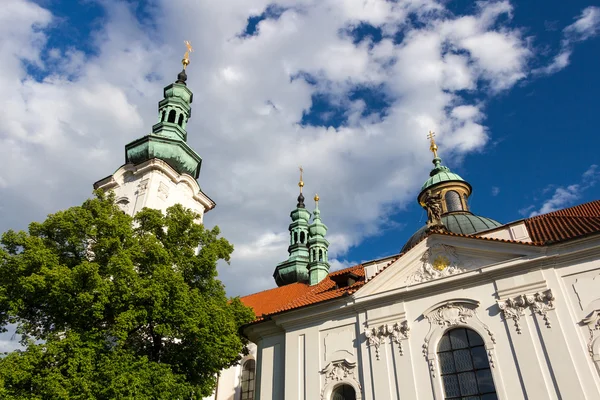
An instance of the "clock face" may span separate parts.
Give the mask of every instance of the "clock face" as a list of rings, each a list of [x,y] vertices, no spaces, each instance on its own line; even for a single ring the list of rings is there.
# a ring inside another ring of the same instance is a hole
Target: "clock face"
[[[438,271],[442,271],[446,269],[451,263],[448,257],[442,255],[438,255],[434,260],[432,264],[433,268]]]

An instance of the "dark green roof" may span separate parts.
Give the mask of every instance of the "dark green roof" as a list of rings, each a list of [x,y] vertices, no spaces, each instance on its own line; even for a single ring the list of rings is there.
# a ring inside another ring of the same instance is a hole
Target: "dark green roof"
[[[434,167],[430,173],[430,178],[422,185],[421,192],[439,183],[451,181],[458,181],[468,183],[462,178],[458,174],[451,172],[449,168],[441,164],[442,160],[438,157],[433,159]]]
[[[442,221],[447,230],[453,233],[464,234],[469,235],[495,228],[504,225],[494,220],[486,217],[479,216],[466,212],[462,212],[458,213],[453,213],[442,216]],[[425,225],[413,234],[403,247],[401,253],[407,251],[421,241],[426,235],[426,227]]]

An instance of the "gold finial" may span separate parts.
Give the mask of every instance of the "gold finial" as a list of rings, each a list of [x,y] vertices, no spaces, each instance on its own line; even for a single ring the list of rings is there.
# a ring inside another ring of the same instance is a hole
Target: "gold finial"
[[[438,148],[436,144],[434,139],[435,135],[435,133],[431,131],[430,130],[427,137],[430,141],[430,151],[432,151],[434,155],[434,158],[438,158],[437,152]]]
[[[318,204],[320,198],[319,198],[318,194],[315,194],[314,201]]]
[[[300,180],[298,184],[298,185],[300,189],[300,193],[302,193],[303,185],[304,187],[303,176],[303,170],[302,166],[299,166],[300,174]]]
[[[189,55],[192,51],[193,53],[193,49],[190,42],[188,41],[184,41],[184,45],[185,44],[187,49],[186,52],[185,52],[182,60],[183,68],[186,69],[187,65],[189,65],[190,62]]]

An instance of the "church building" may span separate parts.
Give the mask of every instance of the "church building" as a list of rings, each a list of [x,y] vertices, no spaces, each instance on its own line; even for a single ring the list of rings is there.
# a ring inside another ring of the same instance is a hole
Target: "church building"
[[[326,219],[319,209],[319,196],[315,196],[312,211],[308,211],[301,176],[296,206],[290,213],[288,257],[273,268],[274,288],[242,298],[243,303],[253,308],[257,319],[241,329],[251,342],[249,355],[237,366],[222,371],[213,400],[439,400],[600,399],[600,200],[505,224],[469,209],[472,186],[442,163],[433,134],[429,134],[434,166],[416,198],[428,213],[427,223],[410,237],[398,254],[330,272]],[[94,187],[114,191],[122,210],[132,215],[146,206],[163,210],[178,202],[202,216],[216,205],[200,188],[198,181],[202,159],[187,143],[186,125],[190,117],[193,95],[188,86],[185,68],[190,61],[186,52],[183,71],[164,90],[164,99],[158,103],[158,120],[151,133],[126,145],[126,164],[110,176],[95,183]]]

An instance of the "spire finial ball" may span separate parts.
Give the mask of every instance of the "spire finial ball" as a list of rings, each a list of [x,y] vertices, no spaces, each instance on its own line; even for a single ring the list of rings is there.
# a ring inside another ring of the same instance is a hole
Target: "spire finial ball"
[[[315,194],[314,201],[317,202],[320,200],[320,199],[318,195],[319,194]]]

